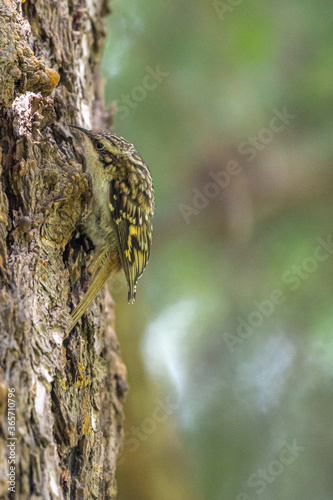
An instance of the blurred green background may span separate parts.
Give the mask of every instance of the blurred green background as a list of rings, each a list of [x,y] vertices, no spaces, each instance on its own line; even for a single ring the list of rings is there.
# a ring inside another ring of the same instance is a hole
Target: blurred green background
[[[150,262],[138,286],[137,304],[128,307],[126,287],[121,281],[110,284],[117,304],[116,326],[131,389],[126,401],[125,442],[118,469],[119,500],[257,500],[328,500],[333,498],[333,306],[333,171],[333,64],[333,14],[331,2],[302,0],[272,2],[173,0],[167,2],[112,0],[102,67],[106,83],[106,104],[115,108],[114,131],[134,143],[150,168],[154,179],[156,200],[153,247]]]

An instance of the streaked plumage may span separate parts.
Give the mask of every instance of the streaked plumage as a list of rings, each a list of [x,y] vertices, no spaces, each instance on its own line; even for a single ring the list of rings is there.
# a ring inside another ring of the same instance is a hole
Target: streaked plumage
[[[84,133],[86,140],[87,170],[92,177],[93,207],[87,219],[87,232],[96,247],[96,255],[91,270],[94,275],[92,282],[86,294],[71,314],[72,322],[68,331],[71,330],[101,289],[105,282],[122,268],[125,274],[129,286],[128,302],[135,302],[137,280],[142,274],[147,264],[149,258],[152,239],[152,226],[151,219],[154,213],[154,196],[153,185],[150,171],[133,145],[121,137],[106,131],[88,131],[79,127],[73,127]]]

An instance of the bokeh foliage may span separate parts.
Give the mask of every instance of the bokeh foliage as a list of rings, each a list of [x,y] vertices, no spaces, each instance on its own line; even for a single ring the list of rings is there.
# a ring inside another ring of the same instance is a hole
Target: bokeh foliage
[[[305,0],[266,2],[219,2],[182,0],[166,2],[114,0],[102,66],[107,83],[107,104],[118,102],[113,129],[134,143],[150,167],[155,183],[157,209],[151,262],[138,286],[138,304],[128,309],[125,292],[116,294],[118,331],[132,389],[127,402],[127,439],[133,437],[133,427],[153,418],[158,398],[174,398],[178,403],[166,420],[157,424],[154,432],[144,434],[135,452],[124,446],[124,463],[119,468],[119,500],[194,498],[209,500],[267,498],[271,500],[332,498],[332,464],[333,370],[333,254],[319,242],[332,240],[333,74],[333,14],[330,3]],[[216,195],[203,201],[194,200],[230,162],[236,162],[240,169]],[[282,451],[296,443],[301,449],[287,465],[280,461]],[[272,118],[284,110],[292,116],[276,131]],[[275,290],[281,290],[280,303],[271,302]],[[236,329],[243,323],[246,339],[239,336]],[[147,77],[155,71],[164,73],[159,78]]]

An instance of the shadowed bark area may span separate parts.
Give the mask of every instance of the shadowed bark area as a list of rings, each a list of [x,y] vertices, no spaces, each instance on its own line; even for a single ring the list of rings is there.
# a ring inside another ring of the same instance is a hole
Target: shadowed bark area
[[[68,315],[86,289],[89,276],[87,269],[90,257],[86,252],[76,230],[90,197],[89,179],[82,169],[83,154],[66,125],[71,123],[100,128],[107,126],[101,104],[102,94],[99,67],[104,35],[104,18],[107,12],[106,0],[95,0],[91,2],[64,0],[28,0],[22,4],[13,0],[0,0],[0,280],[0,497],[6,499],[114,499],[116,493],[115,464],[122,437],[122,402],[127,385],[125,372],[113,327],[113,303],[109,294],[96,300],[90,311],[68,337],[63,338]],[[13,479],[15,493],[9,491]]]

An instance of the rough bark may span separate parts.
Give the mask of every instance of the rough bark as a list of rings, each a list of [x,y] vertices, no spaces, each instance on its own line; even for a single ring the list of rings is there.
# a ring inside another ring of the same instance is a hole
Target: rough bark
[[[126,378],[113,328],[113,304],[111,298],[97,299],[91,311],[68,337],[64,339],[64,329],[70,312],[86,288],[88,278],[87,265],[89,257],[79,239],[73,238],[90,195],[89,180],[82,168],[83,153],[75,144],[66,124],[75,123],[88,127],[104,127],[99,72],[99,66],[104,34],[103,19],[107,12],[106,0],[28,0],[22,4],[13,0],[0,0],[0,280],[0,494],[1,498],[38,499],[115,499],[115,461],[121,442],[122,399],[126,388]],[[8,491],[12,450],[15,442],[15,494]],[[15,414],[15,440],[10,440],[11,414],[12,409]],[[15,396],[15,412],[8,402],[8,396]],[[103,312],[105,301],[107,313]]]

